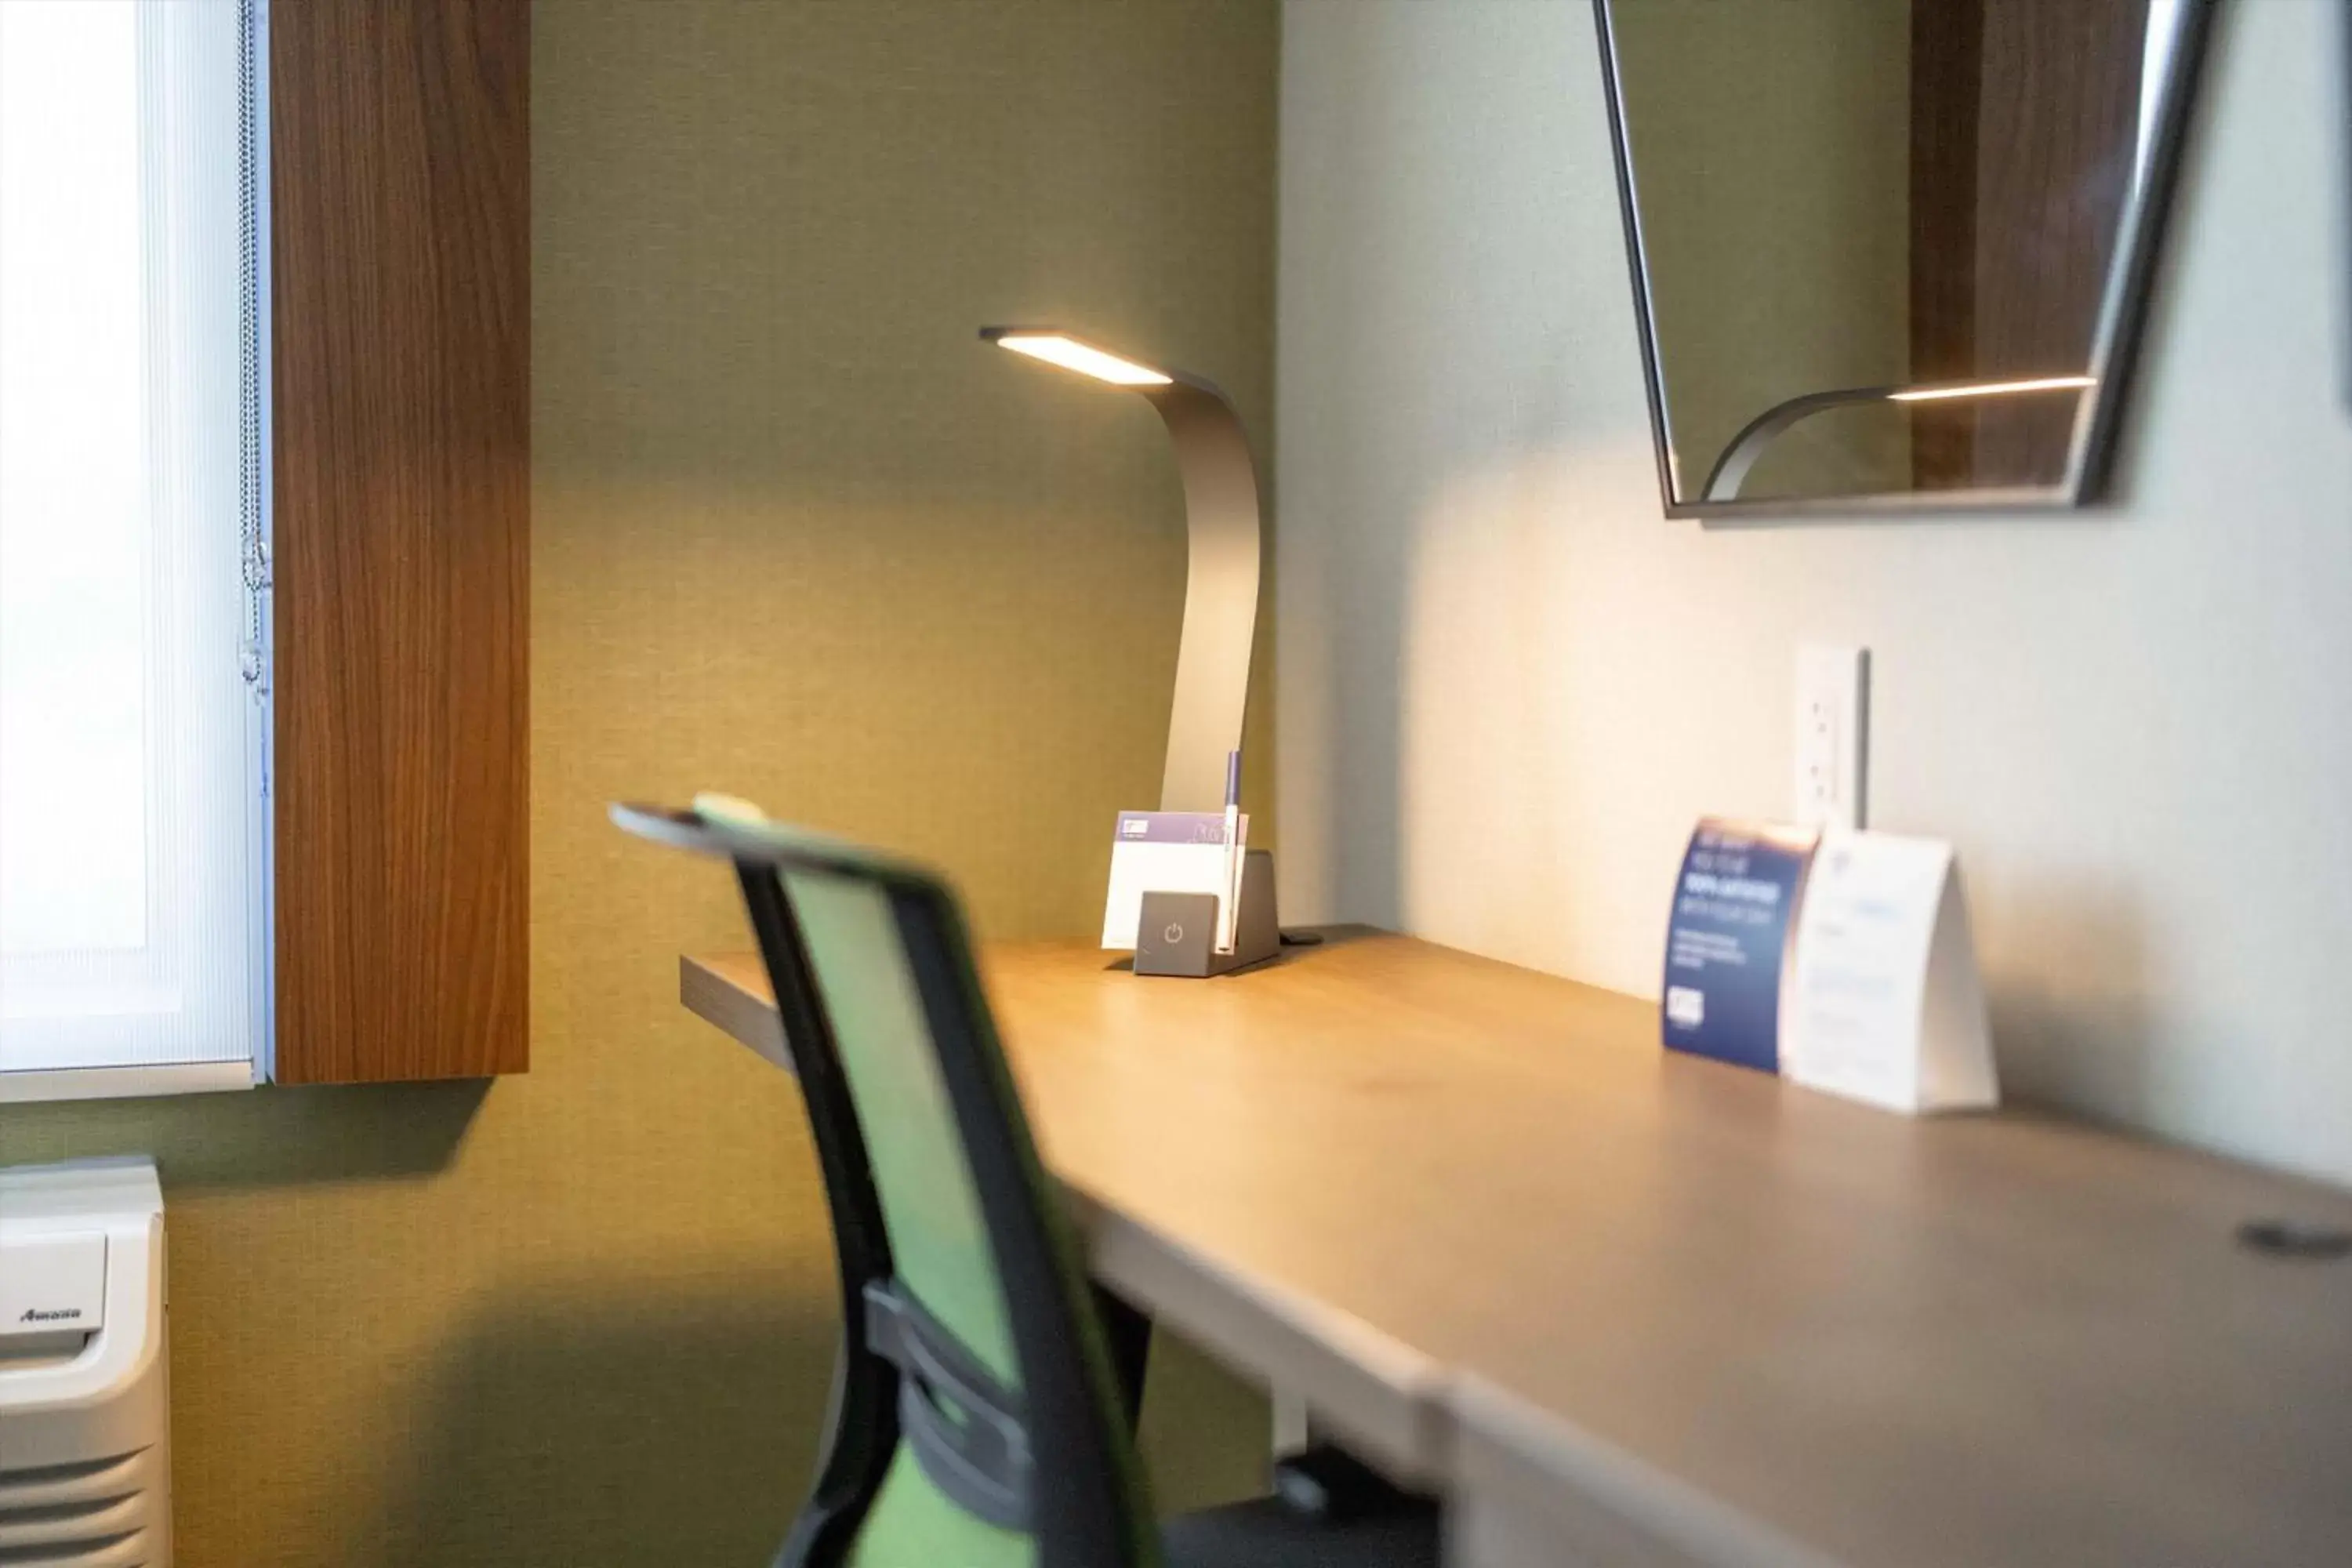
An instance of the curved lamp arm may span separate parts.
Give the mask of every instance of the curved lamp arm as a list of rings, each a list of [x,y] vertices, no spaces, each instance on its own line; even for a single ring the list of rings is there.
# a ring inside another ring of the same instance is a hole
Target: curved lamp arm
[[[1241,747],[1254,642],[1262,554],[1260,500],[1255,467],[1244,427],[1229,399],[1214,384],[1182,373],[1160,370],[1106,353],[1054,328],[988,328],[982,338],[1145,395],[1160,414],[1176,452],[1185,500],[1188,537],[1187,588],[1160,805],[1162,811],[1219,811],[1224,804],[1227,758]]]
[[[1709,503],[1737,500],[1748,471],[1775,440],[1792,426],[1813,415],[1835,407],[1874,402],[1913,403],[2086,389],[2096,384],[2096,379],[2084,374],[1995,382],[1940,384],[1848,388],[1805,394],[1772,406],[1740,429],[1718,458],[1703,488],[1702,499]]]
[[[1260,501],[1255,466],[1238,414],[1219,388],[1180,375],[1165,387],[1145,390],[1169,431],[1177,457],[1186,504],[1188,542],[1187,586],[1162,782],[1161,811],[1217,811],[1224,805],[1227,756],[1241,749],[1254,646],[1262,557]]]
[[[1780,435],[1812,415],[1838,406],[1886,401],[1899,387],[1885,386],[1832,390],[1802,395],[1772,406],[1743,426],[1726,447],[1708,474],[1701,495],[1708,502],[1735,501],[1748,472]]]

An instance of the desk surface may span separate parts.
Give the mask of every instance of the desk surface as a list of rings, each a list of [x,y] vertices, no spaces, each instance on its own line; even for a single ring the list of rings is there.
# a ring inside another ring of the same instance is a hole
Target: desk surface
[[[1211,1349],[1285,1383],[1391,1464],[1441,1477],[1465,1446],[1502,1442],[1559,1489],[1594,1489],[1699,1560],[1827,1560],[1862,1565],[2303,1563],[2352,1561],[2352,1262],[2279,1262],[2235,1247],[2233,1227],[2257,1215],[2352,1225],[2352,1195],[2033,1114],[1913,1121],[1787,1086],[1773,1078],[1661,1052],[1649,1004],[1397,936],[1349,931],[1265,969],[1213,981],[1137,980],[1089,947],[998,946],[982,965],[1046,1161],[1081,1201],[1100,1272]],[[757,1049],[777,1053],[775,1017],[755,962],[744,957],[685,961],[687,1004]]]

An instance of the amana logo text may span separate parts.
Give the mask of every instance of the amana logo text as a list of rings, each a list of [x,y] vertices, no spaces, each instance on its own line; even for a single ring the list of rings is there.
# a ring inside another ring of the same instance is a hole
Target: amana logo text
[[[25,1322],[71,1321],[84,1316],[83,1310],[79,1308],[50,1310],[33,1308],[26,1310],[19,1321]]]

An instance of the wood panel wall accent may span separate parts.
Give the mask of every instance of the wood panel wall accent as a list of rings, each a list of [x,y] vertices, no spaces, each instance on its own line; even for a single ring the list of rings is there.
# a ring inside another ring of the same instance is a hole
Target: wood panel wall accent
[[[2133,185],[2147,0],[1991,0],[1985,9],[1976,334],[1981,374],[1995,378],[2079,373],[2087,366],[2112,260],[2122,235],[2121,216]],[[1976,456],[1979,483],[2056,483],[2063,474],[2075,419],[2075,398],[2011,398],[1980,405]]]
[[[2148,0],[1912,0],[1911,286],[1912,381],[2002,379],[2079,373],[2087,362],[2132,178]],[[2053,485],[2063,479],[2075,417],[2073,399],[2048,397],[1914,408],[1914,479],[1921,489]]]
[[[274,325],[278,1079],[302,1084],[485,1076],[527,1066],[529,386],[528,0],[278,0],[270,18]]]
[[[1983,0],[1915,0],[1911,10],[1910,290],[1912,384],[1971,379],[1976,372],[1975,277]],[[1973,482],[1976,406],[1962,402],[1916,405],[1911,411],[1914,485],[1924,489],[1966,487]]]

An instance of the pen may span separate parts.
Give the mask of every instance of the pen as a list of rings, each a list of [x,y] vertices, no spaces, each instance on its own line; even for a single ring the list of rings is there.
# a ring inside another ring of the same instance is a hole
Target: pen
[[[1230,953],[1235,949],[1242,855],[1239,838],[1239,801],[1241,783],[1241,751],[1229,751],[1223,817],[1226,860],[1224,874],[1226,896],[1222,905],[1217,952]]]

